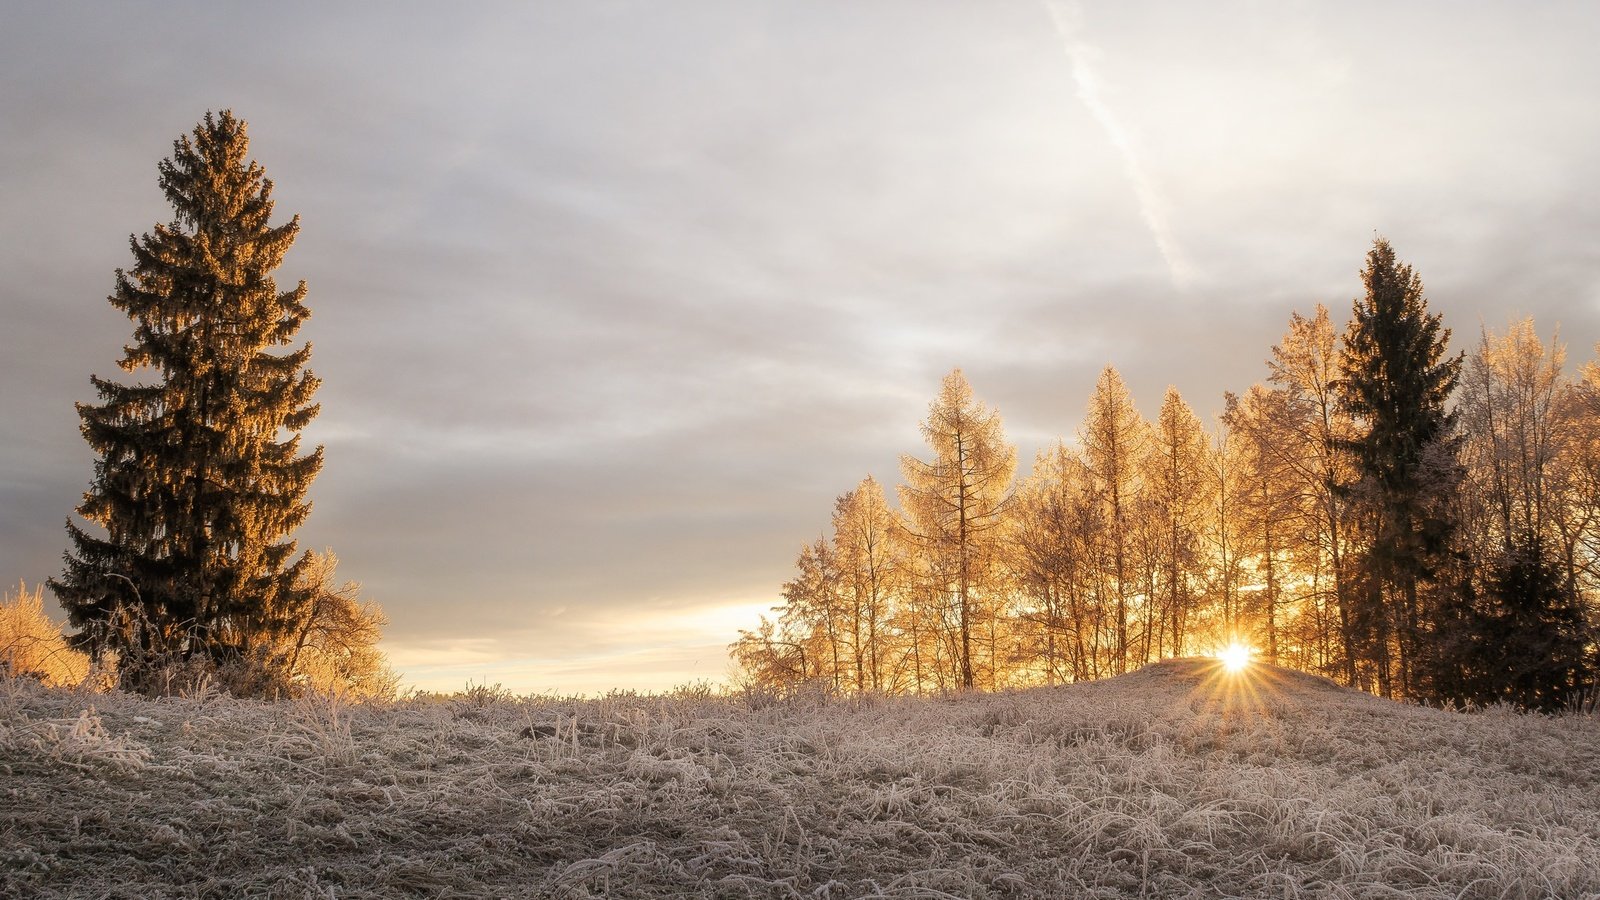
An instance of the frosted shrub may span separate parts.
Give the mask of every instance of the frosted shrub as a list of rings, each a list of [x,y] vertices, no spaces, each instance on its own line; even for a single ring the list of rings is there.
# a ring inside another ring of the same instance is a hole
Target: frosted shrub
[[[9,753],[31,751],[50,759],[55,765],[88,770],[107,768],[118,771],[135,771],[143,768],[152,755],[149,749],[126,734],[114,734],[108,730],[94,708],[81,710],[77,717],[69,720],[40,722],[26,728],[8,729],[0,739],[0,747]]]

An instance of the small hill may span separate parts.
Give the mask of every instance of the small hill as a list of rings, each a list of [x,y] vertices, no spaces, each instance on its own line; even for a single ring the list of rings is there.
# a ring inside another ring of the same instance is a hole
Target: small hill
[[[1600,897],[1600,719],[1436,711],[1372,698],[1315,677],[1259,664],[1236,676],[1209,660],[1172,660],[1103,682],[984,695],[856,699],[617,695],[591,700],[512,698],[483,688],[452,697],[355,708],[324,700],[274,705],[210,695],[152,701],[0,681],[0,897],[1102,897]]]

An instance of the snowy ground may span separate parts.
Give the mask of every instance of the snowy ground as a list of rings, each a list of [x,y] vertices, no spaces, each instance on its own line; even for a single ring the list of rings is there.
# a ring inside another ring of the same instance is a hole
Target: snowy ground
[[[1258,666],[1247,676],[1226,676],[1211,661],[1170,661],[1106,683],[949,699],[755,703],[740,698],[619,696],[583,701],[472,696],[363,709],[320,701],[276,706],[214,697],[149,701],[0,682],[0,896],[11,897],[1116,897],[1600,897],[1600,719],[1438,712],[1370,698],[1305,675]]]

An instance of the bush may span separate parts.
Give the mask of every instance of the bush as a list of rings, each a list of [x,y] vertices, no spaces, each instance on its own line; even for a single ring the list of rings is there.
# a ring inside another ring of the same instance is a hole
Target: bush
[[[360,700],[385,700],[394,698],[399,680],[378,648],[382,627],[389,622],[378,603],[361,598],[361,585],[355,581],[336,582],[337,557],[328,550],[309,554],[309,563],[301,573],[301,585],[310,597],[298,620],[274,649],[282,664],[276,666],[291,686],[291,693],[333,694]]]
[[[89,671],[88,655],[71,648],[61,630],[43,611],[43,592],[41,586],[29,590],[24,582],[19,582],[14,592],[7,592],[0,602],[0,672],[11,677],[31,677],[47,684],[62,686],[75,686],[83,682]]]

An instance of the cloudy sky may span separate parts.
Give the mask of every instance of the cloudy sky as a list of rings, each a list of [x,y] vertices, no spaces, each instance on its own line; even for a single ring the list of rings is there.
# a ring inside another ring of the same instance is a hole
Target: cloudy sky
[[[65,520],[93,471],[72,404],[92,397],[89,373],[111,374],[131,325],[105,301],[132,234],[171,217],[156,185],[156,164],[208,109],[231,108],[250,123],[253,154],[275,181],[279,219],[298,212],[304,228],[278,277],[308,282],[322,415],[307,435],[328,449],[302,545],[331,548],[393,618],[384,645],[409,684],[447,689],[482,680],[526,691],[586,692],[724,678],[727,643],[775,600],[801,543],[824,529],[833,499],[869,473],[892,485],[942,374],[962,366],[980,398],[1001,410],[1024,461],[1053,436],[1073,434],[1098,370],[1115,363],[1149,415],[1174,383],[1204,416],[1264,374],[1264,359],[1294,310],[1347,313],[1367,246],[1382,233],[1419,272],[1461,346],[1512,316],[1533,315],[1546,336],[1558,321],[1575,365],[1591,359],[1600,330],[1600,11],[1593,3],[1357,3],[781,2],[616,2],[437,5],[6,4],[0,24],[0,579],[36,582],[59,572]]]

